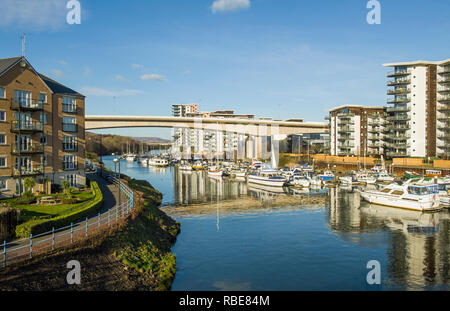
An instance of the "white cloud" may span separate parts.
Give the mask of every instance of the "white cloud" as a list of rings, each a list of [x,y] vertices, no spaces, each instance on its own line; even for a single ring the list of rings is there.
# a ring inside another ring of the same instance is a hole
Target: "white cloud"
[[[80,92],[87,96],[95,96],[108,97],[129,96],[133,96],[138,95],[143,93],[142,91],[130,89],[126,89],[118,91],[99,88],[93,87],[82,87]]]
[[[51,75],[54,77],[58,78],[62,78],[64,75],[64,73],[60,70],[56,69],[52,69],[54,70],[51,70]]]
[[[61,27],[66,24],[66,17],[67,11],[65,6],[67,1],[55,0],[0,0],[1,13],[2,17],[0,20],[0,26],[31,27],[39,29],[45,28],[56,29]]]
[[[147,80],[158,81],[162,82],[166,81],[166,78],[164,76],[157,74],[145,74],[140,77],[142,81],[143,80]]]
[[[145,67],[141,64],[133,64],[131,65],[133,69],[139,69]]]
[[[122,81],[127,81],[127,79],[123,76],[119,74],[116,74],[114,78],[115,80]]]
[[[250,0],[215,0],[212,5],[210,10],[214,13],[227,12],[233,12],[250,8],[251,5]]]
[[[83,73],[84,76],[86,77],[90,75],[91,74],[91,70],[90,67],[85,67]]]
[[[58,61],[58,64],[63,65],[68,65],[68,62],[64,61],[65,60],[62,60]]]

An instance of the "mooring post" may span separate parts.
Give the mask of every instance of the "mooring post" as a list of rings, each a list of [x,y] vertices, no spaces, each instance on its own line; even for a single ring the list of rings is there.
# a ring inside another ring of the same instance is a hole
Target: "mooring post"
[[[30,258],[32,258],[32,248],[33,244],[32,239],[32,233],[30,233]]]
[[[6,267],[6,240],[4,240],[3,247],[3,267]]]
[[[54,250],[55,244],[55,234],[54,227],[52,227],[52,250]]]
[[[88,217],[86,217],[86,230],[85,235],[87,238],[88,234]]]

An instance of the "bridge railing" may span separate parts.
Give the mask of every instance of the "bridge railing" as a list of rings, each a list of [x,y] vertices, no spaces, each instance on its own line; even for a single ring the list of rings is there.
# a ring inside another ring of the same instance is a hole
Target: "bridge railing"
[[[76,223],[71,223],[70,225],[58,228],[54,228],[50,231],[34,235],[32,234],[27,238],[12,241],[7,243],[6,239],[0,247],[0,257],[2,261],[0,264],[0,268],[4,268],[10,263],[28,259],[38,254],[42,254],[59,248],[69,246],[76,241],[88,237],[94,233],[110,227],[129,215],[134,207],[133,191],[124,183],[120,181],[107,171],[98,171],[99,175],[104,177],[109,182],[118,186],[123,196],[123,201],[105,211],[84,219]]]

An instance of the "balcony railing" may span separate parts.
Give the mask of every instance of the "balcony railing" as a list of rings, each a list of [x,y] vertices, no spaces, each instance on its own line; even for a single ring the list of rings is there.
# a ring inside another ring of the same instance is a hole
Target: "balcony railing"
[[[438,79],[438,83],[445,84],[446,84],[450,83],[450,75],[446,75]]]
[[[406,85],[411,83],[411,80],[409,79],[397,79],[399,80],[389,81],[387,82],[387,86],[395,86]]]
[[[66,113],[76,113],[77,111],[76,106],[74,105],[67,104],[63,104],[62,107],[62,111]]]
[[[392,130],[396,131],[403,130],[410,130],[410,126],[407,124],[389,124],[386,128],[387,131],[392,131]]]
[[[394,134],[389,134],[385,135],[385,138],[395,141],[406,140],[410,139],[411,137],[410,133],[406,133],[402,135]]]
[[[450,73],[450,66],[443,66],[445,67],[440,67],[442,68],[438,69],[438,73],[441,74],[445,74]]]
[[[68,132],[77,132],[77,126],[76,124],[68,123],[63,123],[63,131]]]
[[[398,89],[388,90],[387,93],[387,95],[394,95],[407,94],[411,92],[411,89],[409,88],[400,88]]]
[[[412,100],[409,98],[388,98],[387,101],[388,104],[394,104],[399,103],[399,104],[403,103],[405,104],[410,102]]]
[[[343,126],[338,128],[338,132],[354,132],[355,130],[355,128],[353,127],[347,126]]]
[[[14,144],[12,147],[12,153],[15,154],[34,154],[43,153],[44,151],[44,146],[42,145],[38,145],[22,146],[18,146]]]
[[[44,131],[43,130],[43,124],[39,122],[31,121],[13,121],[11,130],[15,132],[20,131],[40,132]]]
[[[63,144],[63,151],[71,151],[75,152],[78,151],[78,146],[76,144],[64,143]]]
[[[43,108],[44,102],[43,102],[39,100],[23,100],[13,99],[11,105],[11,109],[14,110],[39,110],[43,110]]]
[[[69,162],[62,161],[64,162],[62,162],[63,164],[63,170],[68,171],[73,170],[77,170],[78,168],[78,167],[77,163]]]
[[[410,74],[410,70],[396,70],[394,71],[388,72],[387,77],[393,77],[409,75]]]
[[[347,143],[341,144],[343,143],[338,143],[338,148],[354,148],[355,146],[355,144],[353,143]]]
[[[38,168],[26,167],[22,167],[20,171],[18,167],[13,168],[13,172],[14,176],[28,176],[39,175],[43,174],[43,169],[42,167]]]
[[[389,107],[385,110],[388,112],[408,112],[412,109],[411,108],[406,106],[407,107],[396,106],[398,107]]]
[[[448,95],[446,96],[438,96],[437,101],[440,102],[450,102],[450,96]]]
[[[410,120],[411,117],[407,115],[398,115],[396,116],[391,116],[387,117],[387,120],[390,121],[406,121]]]

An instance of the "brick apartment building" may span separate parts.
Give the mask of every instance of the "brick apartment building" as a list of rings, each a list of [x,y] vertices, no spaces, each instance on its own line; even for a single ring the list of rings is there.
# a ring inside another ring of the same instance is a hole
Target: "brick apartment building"
[[[71,185],[79,187],[85,184],[85,97],[81,94],[37,72],[23,56],[5,59],[0,59],[0,190],[3,195],[13,195],[24,191],[23,182],[26,177],[33,177],[36,183],[33,190],[50,193],[52,184],[62,184],[63,180],[67,180]]]

